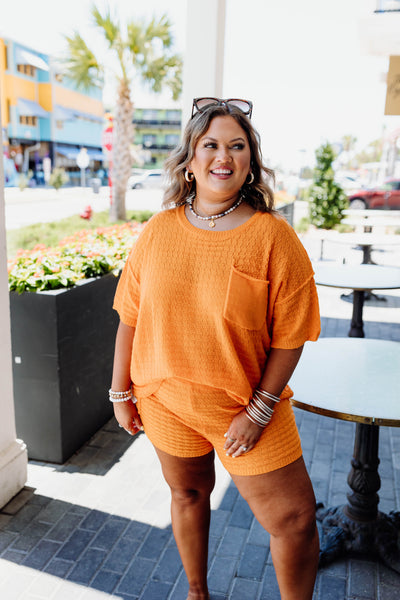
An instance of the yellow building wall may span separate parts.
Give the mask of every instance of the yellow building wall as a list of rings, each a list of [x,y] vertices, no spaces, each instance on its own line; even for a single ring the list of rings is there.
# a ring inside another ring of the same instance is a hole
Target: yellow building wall
[[[58,105],[69,108],[74,108],[83,112],[86,112],[103,118],[104,112],[104,108],[101,100],[97,100],[83,95],[78,92],[61,87],[56,85],[55,88],[54,100],[56,105]]]
[[[5,74],[5,91],[6,97],[8,97],[12,106],[16,105],[18,98],[25,99],[33,101],[37,101],[37,97],[36,92],[37,86],[36,82],[27,80],[27,79],[9,74]]]
[[[50,83],[39,83],[38,100],[43,109],[49,112],[53,111],[52,100],[52,87]]]

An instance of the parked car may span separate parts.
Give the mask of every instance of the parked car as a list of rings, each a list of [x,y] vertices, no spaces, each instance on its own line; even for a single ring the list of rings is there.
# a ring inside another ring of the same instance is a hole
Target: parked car
[[[386,180],[384,184],[373,188],[359,190],[348,196],[350,208],[355,209],[400,209],[400,179],[395,179],[391,178]]]
[[[140,174],[132,174],[128,180],[128,188],[132,189],[151,188],[161,187],[163,183],[164,178],[164,174],[162,170],[150,170],[141,172]]]

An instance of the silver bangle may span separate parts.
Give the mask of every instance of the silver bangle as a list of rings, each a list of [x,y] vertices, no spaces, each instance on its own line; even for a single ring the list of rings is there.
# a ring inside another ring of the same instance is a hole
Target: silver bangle
[[[124,391],[114,391],[111,389],[109,389],[109,400],[112,402],[125,402],[129,400],[132,400],[132,393],[131,389]]]
[[[254,393],[262,396],[273,401],[273,402],[278,403],[280,402],[280,398],[266,391],[261,388],[257,388]]]
[[[246,415],[252,422],[260,427],[265,428],[271,421],[274,411],[274,407],[270,407],[263,399],[263,398],[271,400],[275,403],[279,402],[281,399],[259,388],[254,391],[253,396],[248,405],[246,406],[245,411]]]

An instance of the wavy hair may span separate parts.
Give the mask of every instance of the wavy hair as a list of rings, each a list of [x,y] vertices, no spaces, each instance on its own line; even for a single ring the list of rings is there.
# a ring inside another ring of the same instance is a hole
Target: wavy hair
[[[189,121],[185,129],[181,143],[175,148],[165,162],[165,171],[168,184],[164,193],[163,208],[172,208],[185,204],[189,196],[196,195],[196,181],[187,182],[184,176],[186,168],[193,158],[198,141],[208,130],[213,119],[219,116],[231,116],[245,132],[250,147],[251,157],[251,169],[255,180],[250,184],[246,181],[243,185],[241,190],[244,200],[256,210],[264,212],[273,212],[274,197],[269,182],[275,182],[274,172],[263,164],[260,139],[259,134],[254,128],[249,118],[235,106],[211,105],[204,110],[195,114]]]

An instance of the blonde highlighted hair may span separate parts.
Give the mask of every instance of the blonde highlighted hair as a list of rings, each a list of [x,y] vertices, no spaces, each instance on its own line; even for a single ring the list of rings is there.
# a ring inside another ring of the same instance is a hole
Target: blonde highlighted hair
[[[171,208],[179,206],[185,203],[188,197],[196,193],[196,181],[188,182],[185,178],[185,171],[187,166],[193,158],[196,146],[199,140],[208,130],[213,119],[219,116],[230,116],[235,119],[245,133],[250,147],[251,157],[251,168],[254,178],[251,184],[245,182],[241,190],[244,200],[256,210],[264,212],[273,212],[274,196],[269,183],[274,183],[274,172],[263,164],[259,133],[254,128],[249,118],[237,107],[222,105],[223,106],[213,105],[200,112],[196,113],[194,117],[190,119],[185,129],[181,143],[172,152],[165,163],[165,170],[168,183],[163,200],[163,208]]]

